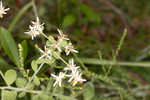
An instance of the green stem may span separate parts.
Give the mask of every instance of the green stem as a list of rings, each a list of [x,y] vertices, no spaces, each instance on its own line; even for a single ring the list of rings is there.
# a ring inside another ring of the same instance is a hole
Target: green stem
[[[38,94],[42,92],[40,91],[28,90],[23,88],[19,88],[11,87],[0,87],[1,90],[13,90],[19,92],[25,92],[29,93]]]
[[[120,51],[123,44],[126,36],[127,34],[127,29],[125,29],[122,36],[116,51],[115,52],[113,56],[113,61],[116,62],[117,58],[118,54],[119,56],[119,51]],[[107,76],[109,74],[112,68],[112,65],[110,65],[106,74]]]
[[[3,79],[6,83],[7,85],[8,87],[9,85],[7,82],[8,81],[5,81],[5,78],[2,72],[0,70],[0,75],[1,75]]]
[[[37,74],[41,69],[43,67],[44,63],[42,63],[39,67],[38,69],[33,75],[27,84],[25,88],[29,88],[28,87]]]
[[[101,60],[93,58],[79,58],[83,63],[88,64],[102,65],[116,65],[123,66],[136,67],[148,67],[149,69],[150,65],[150,62],[125,62],[115,61],[105,60]]]
[[[40,34],[43,35],[47,40],[48,38],[48,36],[43,33]]]
[[[38,17],[37,9],[35,3],[35,2],[36,1],[32,0],[33,6],[33,10],[36,18],[37,17]]]
[[[55,54],[56,56],[60,58],[60,61],[61,59],[63,63],[67,65],[69,65],[63,58],[56,53]]]

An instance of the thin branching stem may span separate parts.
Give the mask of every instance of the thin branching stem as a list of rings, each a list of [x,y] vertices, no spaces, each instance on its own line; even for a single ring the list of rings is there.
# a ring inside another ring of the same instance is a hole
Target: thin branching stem
[[[32,81],[41,69],[43,67],[44,63],[42,63],[39,67],[38,69],[33,75],[27,84],[25,88],[29,88],[28,87],[31,83]]]
[[[37,90],[36,91],[34,90],[28,90],[24,88],[20,88],[10,87],[0,87],[1,90],[13,90],[19,92],[25,92],[29,93],[38,94],[42,92]]]
[[[64,64],[69,65],[63,58],[56,53],[55,54],[56,56],[60,58],[60,59]]]
[[[122,36],[116,51],[115,52],[113,56],[113,62],[115,63],[120,50],[121,50],[121,48],[124,42],[125,38],[127,34],[127,29],[125,29]],[[110,65],[106,74],[107,76],[109,74],[112,68],[112,65]]]
[[[33,9],[36,19],[38,16],[37,8],[35,4],[35,0],[32,0],[33,5]]]
[[[101,60],[94,58],[79,58],[79,60],[80,60],[85,64],[89,64],[102,65],[117,65],[122,66],[135,67],[145,67],[150,68],[150,63],[148,62],[128,62],[124,61],[126,62],[117,61],[115,62],[111,60],[103,60],[99,61]]]

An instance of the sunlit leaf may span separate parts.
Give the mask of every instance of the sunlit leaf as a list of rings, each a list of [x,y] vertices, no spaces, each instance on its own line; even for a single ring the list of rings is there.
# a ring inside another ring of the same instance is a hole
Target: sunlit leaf
[[[38,77],[35,77],[33,81],[33,83],[37,86],[39,86],[40,85],[40,81]]]
[[[27,82],[24,78],[17,78],[16,80],[16,84],[17,86],[22,88],[25,87],[25,86]]]
[[[2,90],[1,96],[1,100],[16,100],[17,92],[13,91]]]
[[[15,70],[9,70],[5,73],[4,78],[5,80],[8,85],[11,85],[16,79],[17,75]]]
[[[32,69],[35,71],[37,70],[38,66],[35,60],[33,60],[31,64]]]

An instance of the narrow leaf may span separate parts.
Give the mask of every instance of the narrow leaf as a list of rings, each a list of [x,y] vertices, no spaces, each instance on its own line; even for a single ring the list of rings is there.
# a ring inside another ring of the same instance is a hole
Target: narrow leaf
[[[14,63],[18,66],[19,66],[19,56],[16,43],[15,42],[10,32],[2,27],[0,27],[0,41],[3,48],[5,52]]]
[[[23,55],[24,61],[26,59],[28,52],[28,48],[27,41],[25,40],[21,42],[21,45],[23,49]]]

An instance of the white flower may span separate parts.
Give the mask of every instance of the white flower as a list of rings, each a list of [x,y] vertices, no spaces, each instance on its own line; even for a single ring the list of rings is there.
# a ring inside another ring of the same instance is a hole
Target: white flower
[[[43,33],[44,26],[43,25],[45,24],[40,24],[39,18],[37,16],[36,22],[31,21],[32,25],[29,25],[29,27],[30,31],[26,32],[24,32],[32,37],[32,40],[38,35],[41,33]]]
[[[3,18],[3,14],[8,14],[5,12],[9,10],[9,8],[6,8],[6,10],[4,6],[3,8],[3,4],[1,0],[0,3],[0,18]]]
[[[64,67],[64,70],[71,70],[73,74],[75,72],[79,69],[79,66],[76,66],[74,63],[74,59],[71,59],[71,63],[70,61],[68,65],[65,69]]]
[[[30,31],[24,33],[27,34],[30,36],[31,36],[31,37],[33,41],[35,37],[40,34],[40,33],[31,26],[29,26],[30,30]]]
[[[70,43],[65,47],[66,51],[65,49],[66,55],[69,55],[70,53],[71,52],[78,53],[78,51],[74,49],[74,45],[73,47],[72,43]]]
[[[60,29],[57,29],[58,32],[60,36],[58,36],[58,39],[62,41],[63,40],[68,40],[70,39],[66,37],[68,36],[64,34],[63,33]]]
[[[56,84],[60,85],[58,86],[61,87],[62,80],[65,76],[65,73],[61,72],[60,71],[59,76],[57,76],[53,74],[50,75],[56,79],[56,80],[54,84],[52,85],[55,86],[56,86]]]
[[[36,30],[40,32],[38,33],[43,33],[44,25],[43,27],[44,23],[40,24],[39,16],[38,18],[37,16],[36,21],[37,22],[31,21],[32,25],[31,27],[32,27]]]
[[[69,82],[73,81],[73,84],[71,85],[75,86],[78,82],[82,82],[86,81],[86,79],[82,79],[81,77],[82,75],[83,74],[78,72],[80,71],[75,71],[77,72],[72,72],[71,75],[65,75],[71,78],[67,81]]]
[[[40,49],[40,51],[43,55],[38,59],[41,59],[45,57],[46,58],[51,59],[51,55],[50,57],[51,53],[51,51],[50,50],[46,50],[46,45],[44,48],[44,51]]]

